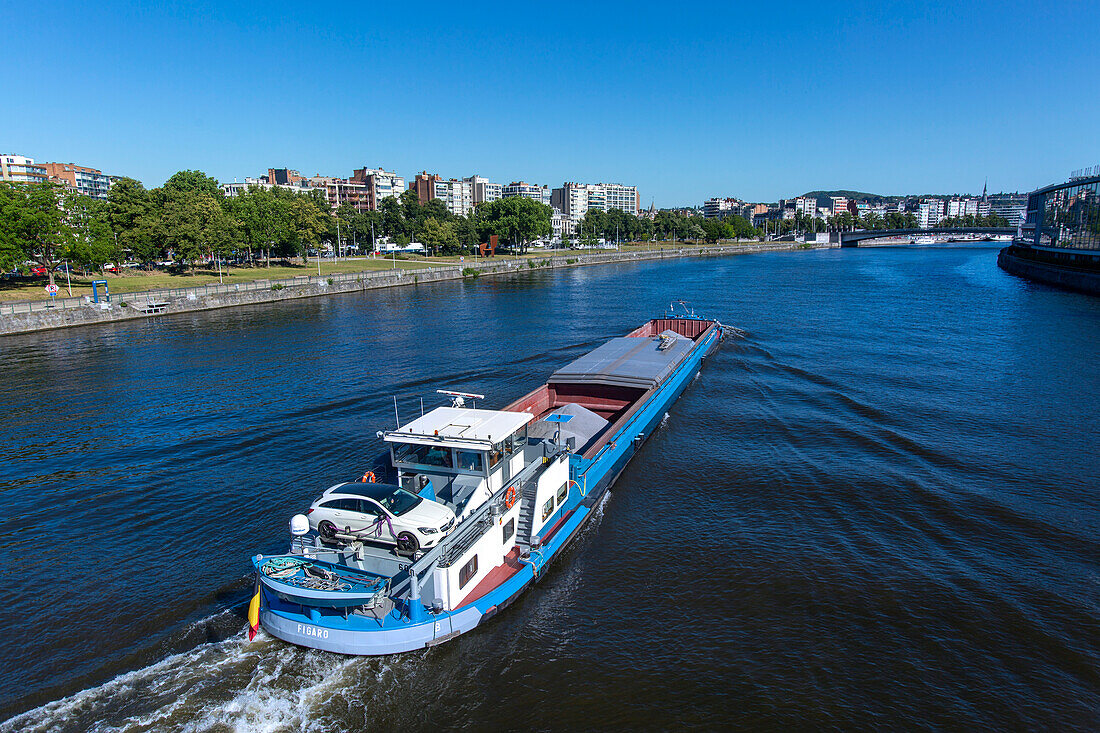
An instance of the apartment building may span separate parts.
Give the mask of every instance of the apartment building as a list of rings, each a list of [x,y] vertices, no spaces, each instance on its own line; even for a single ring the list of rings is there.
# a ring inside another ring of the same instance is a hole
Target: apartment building
[[[715,197],[704,202],[703,211],[705,218],[720,218],[731,215],[740,214],[741,209],[744,205],[744,202],[736,198],[731,197],[721,198]]]
[[[944,217],[946,209],[943,201],[939,199],[926,199],[919,204],[918,215],[918,226],[922,229],[934,228]]]
[[[467,216],[472,211],[474,203],[472,183],[467,180],[452,179],[444,180],[439,174],[432,174],[422,171],[414,179],[408,188],[416,192],[418,199],[422,205],[427,203],[433,199],[440,199],[451,213],[458,216]]]
[[[522,197],[531,199],[547,205],[551,205],[552,193],[549,187],[530,184],[521,181],[515,182],[502,186],[501,198]]]
[[[302,186],[307,183],[307,178],[301,175],[298,171],[284,168],[280,169],[273,169],[268,169],[267,181],[273,185],[282,186]]]
[[[406,189],[405,179],[394,172],[390,172],[380,168],[374,169],[364,167],[354,171],[350,180],[365,184],[367,191],[367,210],[378,210],[380,202],[386,198],[399,198]]]
[[[799,197],[795,199],[795,209],[796,213],[800,213],[808,217],[813,218],[817,216],[817,201],[816,197]]]
[[[43,163],[49,180],[63,185],[79,194],[103,201],[107,200],[110,183],[110,178],[97,169],[68,163]]]
[[[487,178],[475,175],[464,179],[463,180],[471,185],[473,194],[473,199],[474,205],[494,201],[503,198],[503,187],[501,184],[490,182]]]
[[[0,159],[0,181],[16,183],[45,183],[49,178],[44,164],[36,164],[33,159],[25,156],[13,154],[1,154]]]
[[[845,197],[831,197],[831,207],[830,216],[838,216],[848,212],[848,199]]]
[[[321,176],[314,176],[308,180],[309,188],[314,189],[319,189],[323,191],[328,202],[333,209],[346,205],[352,206],[359,211],[369,211],[371,199],[370,190],[366,183],[358,180]]]
[[[640,213],[640,198],[636,187],[617,184],[583,184],[567,181],[563,186],[552,190],[550,204],[561,211],[563,216],[563,229],[566,234],[575,235],[580,222],[589,209],[597,209],[605,212],[611,209],[619,209],[636,215]]]
[[[960,218],[968,215],[977,216],[979,207],[979,200],[972,198],[951,198],[946,203],[946,218]]]

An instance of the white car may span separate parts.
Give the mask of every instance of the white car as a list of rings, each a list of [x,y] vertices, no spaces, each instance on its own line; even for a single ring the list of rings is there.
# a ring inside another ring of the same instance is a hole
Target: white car
[[[456,517],[453,511],[440,503],[415,495],[395,485],[387,484],[350,482],[331,487],[313,503],[306,513],[311,527],[324,539],[332,540],[338,532],[360,532],[362,538],[394,544],[403,554],[411,554],[422,548],[433,547],[452,531],[456,523]]]

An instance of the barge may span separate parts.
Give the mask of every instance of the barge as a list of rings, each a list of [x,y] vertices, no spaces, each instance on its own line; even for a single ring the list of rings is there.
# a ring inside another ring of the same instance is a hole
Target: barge
[[[437,645],[478,627],[501,611],[538,580],[593,515],[606,491],[692,380],[723,335],[724,325],[673,304],[668,313],[600,346],[553,373],[546,383],[499,411],[466,405],[480,396],[451,393],[453,402],[379,435],[389,449],[389,465],[383,477],[368,471],[360,480],[333,485],[311,508],[310,516],[296,515],[291,521],[291,550],[285,555],[253,557],[257,588],[248,612],[252,634],[259,628],[288,643],[351,655],[387,655]],[[416,528],[406,520],[427,508],[438,510],[440,524]]]

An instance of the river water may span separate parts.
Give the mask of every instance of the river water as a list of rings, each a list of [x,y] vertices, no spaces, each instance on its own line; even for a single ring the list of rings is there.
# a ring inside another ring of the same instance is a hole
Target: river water
[[[948,246],[815,251],[610,266],[393,289],[0,339],[0,496],[1,730],[349,730],[472,726],[489,729],[843,728],[1097,729],[1100,723],[1100,300],[1027,283],[997,270],[995,247]],[[745,332],[726,341],[620,478],[596,521],[537,587],[484,627],[434,650],[381,659],[348,658],[295,648],[262,634],[249,644],[243,634],[251,554],[284,550],[287,520],[330,484],[359,475],[381,447],[374,433],[393,424],[393,394],[404,418],[436,404],[437,387],[487,393],[489,406],[505,405],[574,357],[636,326],[679,297]]]

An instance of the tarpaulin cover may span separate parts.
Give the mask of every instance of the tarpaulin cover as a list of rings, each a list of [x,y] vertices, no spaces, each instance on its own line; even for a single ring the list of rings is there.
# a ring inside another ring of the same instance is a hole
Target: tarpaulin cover
[[[613,339],[555,372],[549,379],[549,383],[600,384],[651,389],[662,383],[683,360],[693,346],[692,340],[670,330],[662,333],[660,337],[621,337]],[[667,344],[665,348],[661,348],[663,341]]]

